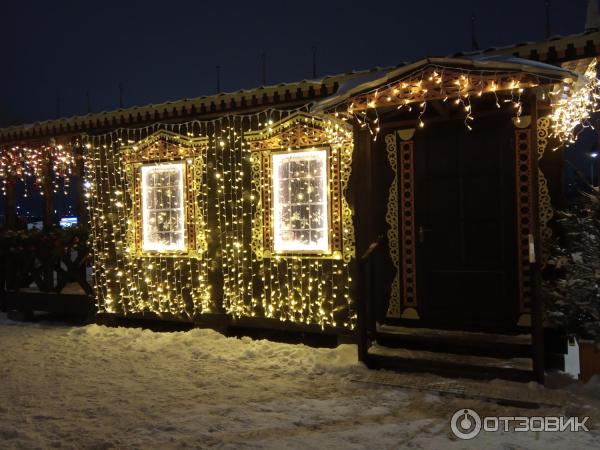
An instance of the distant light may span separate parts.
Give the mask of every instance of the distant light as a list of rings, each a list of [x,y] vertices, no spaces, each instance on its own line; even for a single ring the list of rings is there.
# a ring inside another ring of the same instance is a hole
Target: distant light
[[[589,155],[593,158],[597,158],[599,154],[596,152],[594,152]]]
[[[77,225],[77,217],[62,217],[60,221],[60,227],[63,228],[68,228]]]

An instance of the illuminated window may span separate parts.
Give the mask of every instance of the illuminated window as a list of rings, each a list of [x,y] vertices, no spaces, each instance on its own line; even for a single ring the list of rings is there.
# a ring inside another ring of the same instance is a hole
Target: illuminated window
[[[171,163],[169,164],[145,165],[141,169],[142,225],[142,251],[186,251],[184,201],[184,179],[185,167],[184,163]]]
[[[273,227],[274,235],[273,241],[275,253],[290,252],[309,252],[318,253],[329,252],[330,248],[329,235],[329,214],[327,188],[328,184],[327,162],[328,152],[324,149],[289,153],[276,153],[272,155],[273,181],[274,223]]]

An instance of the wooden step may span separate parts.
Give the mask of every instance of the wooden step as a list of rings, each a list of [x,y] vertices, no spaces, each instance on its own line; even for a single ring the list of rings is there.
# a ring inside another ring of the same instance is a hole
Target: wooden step
[[[421,350],[414,350],[403,348],[392,348],[374,344],[368,351],[366,363],[370,368],[391,369],[412,372],[428,372],[445,376],[471,378],[488,379],[498,378],[516,381],[533,381],[533,364],[530,358],[498,358],[486,356],[469,355],[445,352],[436,352]]]
[[[389,347],[438,352],[449,352],[462,355],[470,355],[487,356],[500,358],[531,357],[532,353],[532,343],[530,334],[513,335],[492,333],[407,327],[384,325],[379,325],[375,337],[378,344]]]

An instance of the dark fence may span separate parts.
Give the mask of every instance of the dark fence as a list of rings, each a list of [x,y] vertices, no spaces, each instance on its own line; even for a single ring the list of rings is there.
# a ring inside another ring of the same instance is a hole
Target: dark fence
[[[0,233],[0,305],[2,309],[59,311],[64,313],[87,311],[92,304],[93,291],[87,279],[87,270],[90,259],[90,252],[87,242],[87,230],[80,226],[67,229],[58,229],[46,232],[36,230],[6,231]],[[67,296],[74,307],[69,307],[69,302],[63,302]]]

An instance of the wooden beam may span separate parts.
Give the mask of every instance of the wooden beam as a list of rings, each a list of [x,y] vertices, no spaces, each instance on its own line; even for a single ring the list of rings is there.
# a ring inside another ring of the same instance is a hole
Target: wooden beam
[[[78,220],[78,224],[87,224],[88,220],[87,215],[87,210],[85,202],[85,193],[84,184],[85,168],[83,154],[83,146],[79,146],[74,149],[75,155],[75,164],[73,176],[73,181],[75,189],[75,211]]]
[[[53,198],[54,194],[53,185],[53,176],[54,176],[50,152],[50,148],[46,147],[44,150],[45,154],[43,173],[42,198],[42,204],[43,226],[44,231],[50,231],[54,225],[54,205]]]
[[[543,301],[541,293],[541,233],[539,219],[539,189],[538,176],[539,168],[538,164],[537,133],[537,96],[534,94],[529,97],[531,108],[530,113],[531,117],[532,141],[532,145],[530,145],[531,173],[532,198],[531,203],[533,211],[533,223],[531,228],[533,235],[535,246],[534,250],[535,254],[535,261],[531,263],[531,282],[532,286],[531,293],[532,340],[533,352],[533,364],[534,376],[539,383],[543,385],[545,376],[544,357],[544,310]]]
[[[17,227],[17,219],[16,196],[16,177],[13,175],[9,175],[5,181],[6,185],[5,198],[5,223],[6,227],[10,230],[15,230]]]

